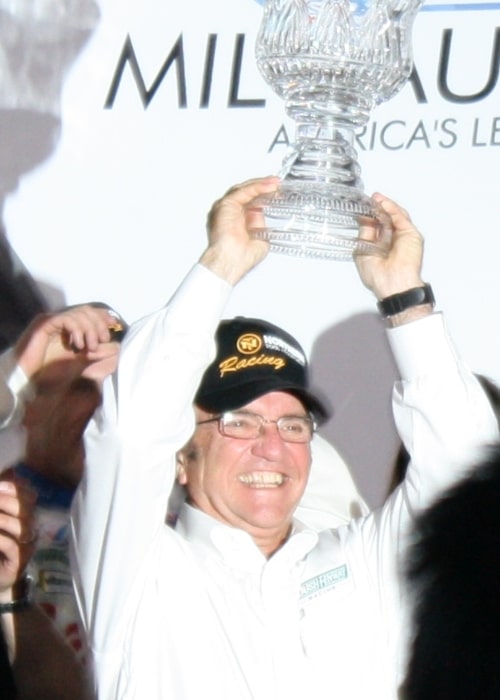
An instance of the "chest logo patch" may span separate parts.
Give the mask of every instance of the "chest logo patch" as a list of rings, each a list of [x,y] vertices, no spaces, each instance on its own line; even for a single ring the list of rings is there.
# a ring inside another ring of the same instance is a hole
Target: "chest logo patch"
[[[302,583],[300,589],[300,599],[316,597],[330,589],[334,588],[348,579],[348,571],[347,566],[344,564],[335,568],[322,573]]]

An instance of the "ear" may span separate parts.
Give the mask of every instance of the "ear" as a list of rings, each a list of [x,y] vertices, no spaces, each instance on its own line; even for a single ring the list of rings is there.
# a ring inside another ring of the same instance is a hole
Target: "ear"
[[[184,448],[176,453],[176,476],[178,483],[182,485],[186,485],[187,481],[186,466],[187,461],[186,448]]]

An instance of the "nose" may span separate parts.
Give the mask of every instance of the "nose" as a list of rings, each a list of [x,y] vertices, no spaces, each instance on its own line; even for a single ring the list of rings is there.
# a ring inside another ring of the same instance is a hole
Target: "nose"
[[[279,433],[277,425],[275,421],[267,421],[261,424],[259,432],[259,437],[255,439],[253,447],[253,453],[270,461],[273,461],[280,458],[285,448],[285,444]]]

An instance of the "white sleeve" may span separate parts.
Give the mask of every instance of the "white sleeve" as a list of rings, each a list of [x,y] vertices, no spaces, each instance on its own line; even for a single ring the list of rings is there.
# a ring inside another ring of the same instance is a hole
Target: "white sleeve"
[[[417,321],[389,330],[389,339],[402,379],[394,385],[393,408],[398,431],[411,457],[411,462],[404,488],[412,504],[418,508],[423,507],[443,489],[458,479],[479,458],[484,447],[498,438],[498,424],[493,408],[479,382],[467,365],[460,359],[449,336],[442,313],[435,313]]]
[[[86,465],[85,474],[73,501],[72,516],[72,533],[77,597],[82,615],[95,652],[112,649],[126,621],[125,607],[127,598],[143,568],[141,564],[159,533],[163,532],[168,498],[175,472],[175,455],[191,435],[193,428],[192,401],[203,372],[214,354],[214,334],[231,289],[229,285],[198,264],[193,268],[167,306],[132,326],[123,342],[117,373],[105,381],[102,405],[88,426],[85,437]]]
[[[369,569],[379,581],[375,584],[381,591],[388,590],[394,581],[397,552],[405,548],[413,517],[450,485],[457,481],[479,458],[484,447],[498,438],[498,422],[490,403],[479,382],[469,368],[459,358],[447,332],[442,314],[435,313],[417,321],[389,330],[389,340],[402,377],[393,388],[393,408],[398,430],[411,458],[404,480],[389,497],[384,505],[365,518],[350,525],[350,531],[358,531],[361,536],[356,545],[363,548],[362,558],[370,560]]]
[[[447,332],[442,314],[435,313],[417,321],[389,330],[389,340],[402,377],[393,388],[393,407],[398,430],[412,459],[404,480],[390,496],[384,505],[359,521],[354,521],[339,533],[346,540],[352,568],[358,572],[360,582],[374,592],[383,610],[386,634],[403,670],[407,645],[400,642],[410,628],[406,607],[401,605],[401,565],[414,516],[473,465],[485,446],[498,438],[498,425],[494,412],[482,387],[467,365],[459,358]]]
[[[17,363],[13,349],[9,349],[0,355],[0,430],[19,422],[22,416],[22,411],[25,399],[30,390],[30,385],[28,379],[22,369]]]

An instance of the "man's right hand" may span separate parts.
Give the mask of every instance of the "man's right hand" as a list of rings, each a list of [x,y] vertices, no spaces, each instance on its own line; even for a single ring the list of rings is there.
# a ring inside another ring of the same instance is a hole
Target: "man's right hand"
[[[232,285],[236,284],[247,272],[261,262],[268,253],[269,246],[267,242],[250,237],[248,230],[251,216],[255,217],[258,214],[250,214],[246,209],[246,205],[258,195],[275,191],[280,181],[278,177],[270,177],[250,180],[233,187],[220,199],[214,203],[208,217],[207,225],[209,241],[209,245],[200,259],[200,263]],[[255,222],[252,218],[252,224],[258,224],[263,222]]]

